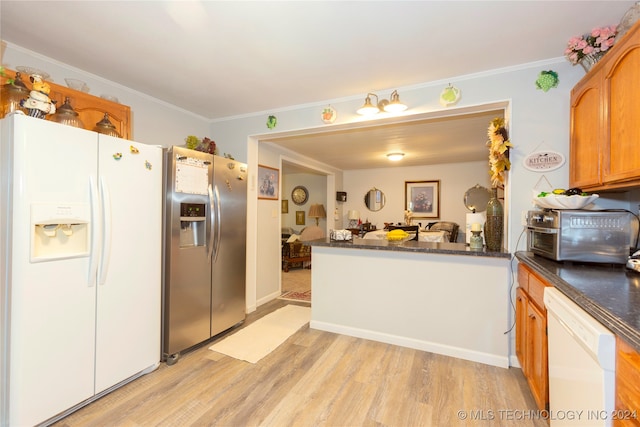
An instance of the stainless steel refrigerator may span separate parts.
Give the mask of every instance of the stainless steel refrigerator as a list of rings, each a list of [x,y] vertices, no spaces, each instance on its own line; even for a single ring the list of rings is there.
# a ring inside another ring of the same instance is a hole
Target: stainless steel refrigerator
[[[163,322],[163,358],[169,364],[175,363],[181,353],[236,325],[245,319],[246,253],[246,225],[247,165],[237,161],[181,147],[172,147],[165,151],[165,195],[166,199],[164,251]]]

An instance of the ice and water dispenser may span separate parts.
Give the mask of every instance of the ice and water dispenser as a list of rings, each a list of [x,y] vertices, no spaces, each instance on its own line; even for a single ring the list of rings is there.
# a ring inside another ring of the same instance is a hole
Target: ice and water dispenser
[[[205,204],[193,203],[180,203],[180,248],[198,246],[205,246],[206,213]]]
[[[91,213],[89,203],[37,203],[31,205],[31,248],[30,258],[31,262],[51,261],[52,260],[89,256]]]

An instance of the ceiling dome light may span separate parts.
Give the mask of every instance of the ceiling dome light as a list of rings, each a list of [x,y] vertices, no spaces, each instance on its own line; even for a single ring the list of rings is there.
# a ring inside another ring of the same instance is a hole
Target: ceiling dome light
[[[401,160],[404,156],[406,154],[399,152],[393,152],[395,153],[391,153],[387,154],[388,159],[391,161],[397,161]]]

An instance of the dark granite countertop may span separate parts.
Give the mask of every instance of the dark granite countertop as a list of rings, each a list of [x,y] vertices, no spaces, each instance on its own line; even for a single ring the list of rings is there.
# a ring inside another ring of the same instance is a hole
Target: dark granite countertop
[[[515,254],[518,260],[526,264],[615,334],[625,340],[640,352],[640,274],[628,270],[622,265],[557,262],[535,255],[530,252],[519,251]]]
[[[480,250],[472,249],[467,245],[463,243],[452,243],[448,242],[442,243],[428,242],[408,241],[401,244],[391,243],[383,239],[364,239],[356,238],[351,241],[335,241],[327,238],[304,242],[311,246],[334,247],[338,248],[359,249],[409,252],[420,253],[432,253],[454,255],[488,257],[509,259],[511,254],[504,251],[489,251],[485,248]]]

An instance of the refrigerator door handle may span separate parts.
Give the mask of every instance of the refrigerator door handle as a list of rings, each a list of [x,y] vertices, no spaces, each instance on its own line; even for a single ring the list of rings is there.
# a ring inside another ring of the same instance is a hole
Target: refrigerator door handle
[[[112,217],[109,186],[104,177],[100,177],[100,186],[103,212],[102,237],[102,244],[101,261],[99,265],[99,284],[103,286],[106,281],[109,266],[112,240]]]
[[[216,232],[214,255],[213,262],[215,263],[217,259],[219,251],[221,238],[221,215],[220,196],[217,184],[214,190],[214,198],[215,214],[216,222],[215,226]]]
[[[214,196],[212,186],[213,185],[209,184],[208,189],[209,202],[210,216],[210,222],[211,226],[208,244],[208,251],[207,258],[208,262],[211,262],[213,253],[214,233],[213,234],[214,216]]]
[[[99,198],[98,200],[99,195],[95,177],[90,175],[89,180],[89,184],[91,208],[91,250],[89,259],[88,282],[89,287],[96,285],[97,272],[98,268],[98,261],[101,243],[100,234],[98,226],[100,221]]]

